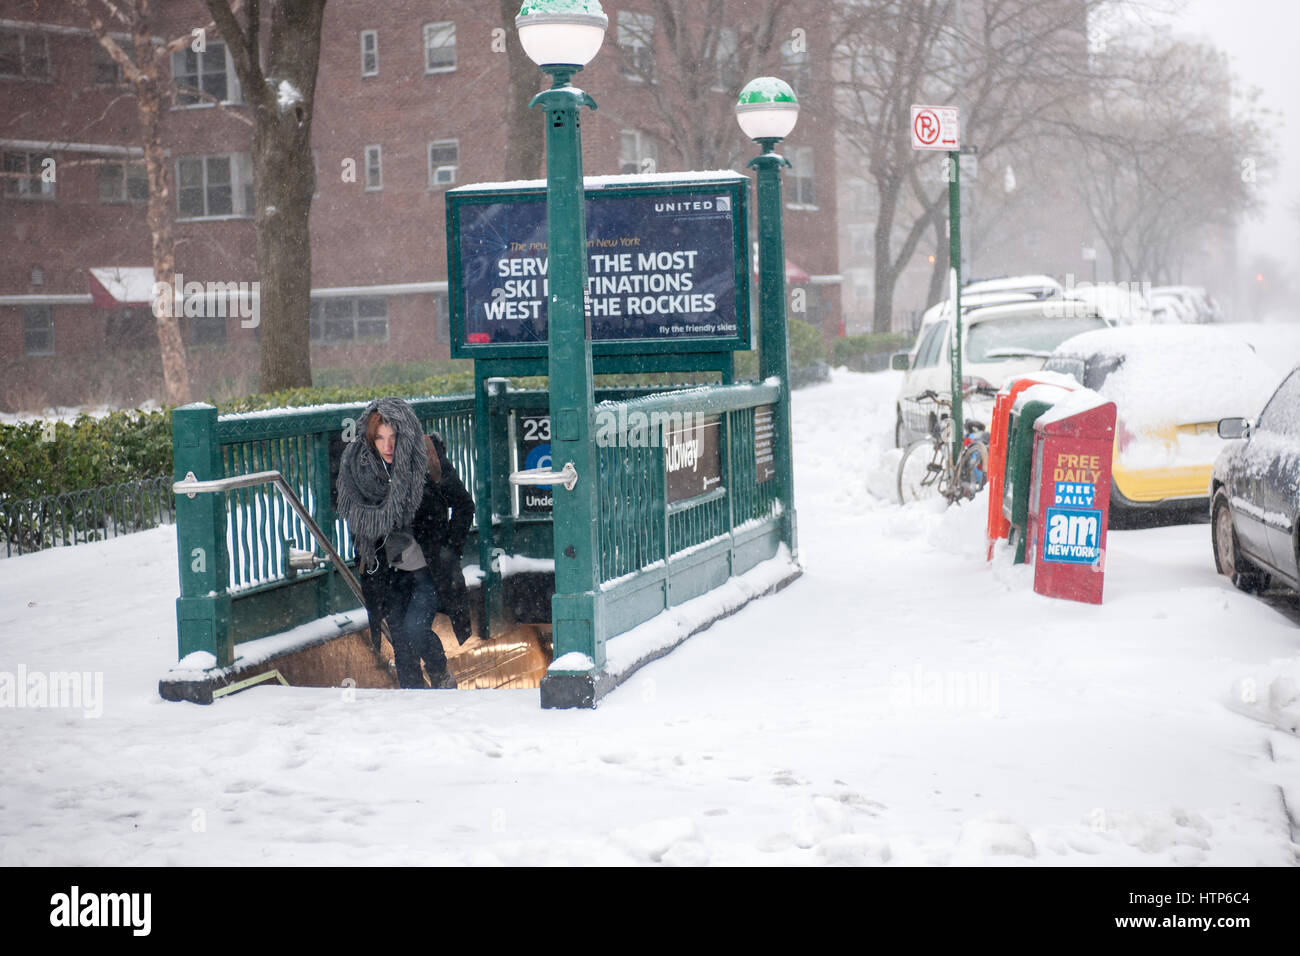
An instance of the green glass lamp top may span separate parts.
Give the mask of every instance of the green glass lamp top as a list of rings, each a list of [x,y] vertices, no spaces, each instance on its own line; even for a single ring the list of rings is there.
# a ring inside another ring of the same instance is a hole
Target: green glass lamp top
[[[782,104],[797,104],[797,98],[790,85],[777,77],[758,77],[747,84],[740,93],[737,105]]]

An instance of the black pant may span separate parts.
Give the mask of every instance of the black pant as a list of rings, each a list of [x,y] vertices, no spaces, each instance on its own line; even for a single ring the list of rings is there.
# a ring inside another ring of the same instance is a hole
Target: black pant
[[[414,572],[399,572],[413,575],[411,595],[401,620],[388,622],[399,683],[402,688],[422,688],[426,686],[420,668],[422,659],[432,680],[436,681],[446,672],[447,661],[441,640],[432,630],[432,624],[438,609],[437,593],[430,570],[426,567]]]

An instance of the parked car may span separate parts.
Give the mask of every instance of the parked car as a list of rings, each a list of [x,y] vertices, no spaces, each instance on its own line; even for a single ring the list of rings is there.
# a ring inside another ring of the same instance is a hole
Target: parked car
[[[1197,323],[1223,322],[1223,314],[1217,303],[1203,287],[1179,285],[1154,287],[1150,289],[1150,298],[1153,310],[1177,303],[1173,313],[1186,318],[1183,320]]]
[[[1064,373],[1117,404],[1117,424],[1112,466],[1111,513],[1153,508],[1172,510],[1204,509],[1209,503],[1211,471],[1222,446],[1216,434],[1220,417],[1254,414],[1263,404],[1277,377],[1249,345],[1215,328],[1154,325],[1116,328],[1083,334],[1062,342],[1043,366],[1047,370]]]
[[[963,286],[963,299],[966,295],[1020,293],[1027,294],[1037,299],[1061,298],[1063,291],[1062,285],[1051,276],[1039,274],[1032,274],[974,280]]]
[[[1008,379],[1037,370],[1060,342],[1079,333],[1107,327],[1108,322],[1085,304],[1048,300],[976,307],[963,312],[963,392],[969,395],[975,389],[997,390]],[[896,444],[900,447],[929,434],[933,406],[915,400],[929,389],[950,400],[952,391],[951,341],[952,315],[950,311],[921,326],[915,345],[908,355],[906,373],[896,401]],[[967,400],[964,413],[988,421],[992,401]]]
[[[1263,590],[1273,577],[1281,585],[1300,590],[1300,540],[1297,536],[1297,513],[1300,508],[1300,367],[1290,372],[1256,418],[1226,418],[1217,424],[1220,437],[1239,440],[1223,450],[1214,464],[1211,487],[1211,533],[1217,571],[1230,577],[1236,587],[1249,591]]]
[[[1065,299],[1084,302],[1090,305],[1102,316],[1115,325],[1138,325],[1149,324],[1153,321],[1152,310],[1142,293],[1124,285],[1112,283],[1084,283],[1065,290]]]

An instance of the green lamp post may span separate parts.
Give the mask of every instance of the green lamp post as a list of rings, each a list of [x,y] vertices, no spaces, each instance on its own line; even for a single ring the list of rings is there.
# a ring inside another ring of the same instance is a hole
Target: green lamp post
[[[587,280],[586,237],[579,109],[597,105],[585,92],[570,85],[570,79],[596,56],[609,22],[598,0],[525,0],[515,21],[524,52],[554,81],[551,88],[535,96],[530,105],[545,110],[546,121],[547,189],[549,388],[552,460],[577,479],[553,486],[555,592],[552,601],[553,642],[557,668],[547,676],[589,675],[604,665],[604,650],[597,571],[599,542],[596,485],[598,462],[594,440],[593,370],[589,323],[584,309]],[[543,705],[548,696],[544,680]]]
[[[778,499],[783,502],[782,535],[792,554],[798,554],[792,467],[788,332],[785,305],[785,270],[780,169],[791,164],[775,151],[776,145],[793,131],[800,107],[791,86],[776,77],[760,77],[749,82],[742,90],[735,108],[737,121],[743,133],[757,143],[763,152],[747,164],[757,170],[757,213],[759,241],[760,306],[759,310],[760,340],[759,368],[761,379],[779,378],[781,394],[774,412],[775,433],[774,452]]]

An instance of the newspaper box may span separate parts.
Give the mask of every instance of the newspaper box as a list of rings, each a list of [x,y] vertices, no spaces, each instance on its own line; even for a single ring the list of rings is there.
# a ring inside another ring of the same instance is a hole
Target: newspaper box
[[[1083,389],[1036,420],[1027,547],[1035,567],[1034,590],[1043,595],[1097,604],[1102,601],[1116,406]]]

